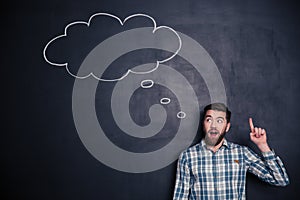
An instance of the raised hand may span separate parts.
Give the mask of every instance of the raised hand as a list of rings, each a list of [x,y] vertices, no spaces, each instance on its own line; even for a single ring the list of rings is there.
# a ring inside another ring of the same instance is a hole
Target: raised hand
[[[250,137],[251,141],[255,143],[262,152],[266,152],[271,150],[270,149],[267,143],[267,138],[265,129],[263,129],[258,127],[254,127],[252,119],[253,118],[249,118],[249,123],[251,132],[250,133]]]

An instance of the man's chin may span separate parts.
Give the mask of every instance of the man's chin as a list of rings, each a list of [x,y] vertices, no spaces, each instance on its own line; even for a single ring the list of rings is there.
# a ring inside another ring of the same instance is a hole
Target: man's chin
[[[219,138],[212,139],[208,138],[205,138],[205,143],[209,146],[216,146],[219,140]]]
[[[225,135],[226,134],[221,134],[215,135],[211,134],[207,137],[205,137],[205,143],[210,146],[215,146],[219,145],[222,141]]]

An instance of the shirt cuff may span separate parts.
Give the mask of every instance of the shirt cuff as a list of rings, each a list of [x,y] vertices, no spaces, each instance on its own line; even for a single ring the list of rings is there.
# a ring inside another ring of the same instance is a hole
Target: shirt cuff
[[[265,160],[272,160],[276,158],[276,156],[274,150],[272,150],[268,152],[262,152],[262,154]]]

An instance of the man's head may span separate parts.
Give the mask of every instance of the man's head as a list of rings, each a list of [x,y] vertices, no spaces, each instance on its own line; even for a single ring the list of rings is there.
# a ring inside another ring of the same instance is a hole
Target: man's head
[[[208,146],[216,146],[222,142],[227,131],[228,133],[230,126],[230,121],[231,113],[227,107],[224,104],[220,103],[214,103],[208,105],[204,108],[203,129],[205,136],[205,141]]]

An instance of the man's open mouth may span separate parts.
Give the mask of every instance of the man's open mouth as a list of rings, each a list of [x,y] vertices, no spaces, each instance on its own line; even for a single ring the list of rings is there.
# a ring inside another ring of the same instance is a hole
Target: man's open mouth
[[[216,131],[210,131],[212,132],[208,132],[212,135],[218,135],[220,133]]]

